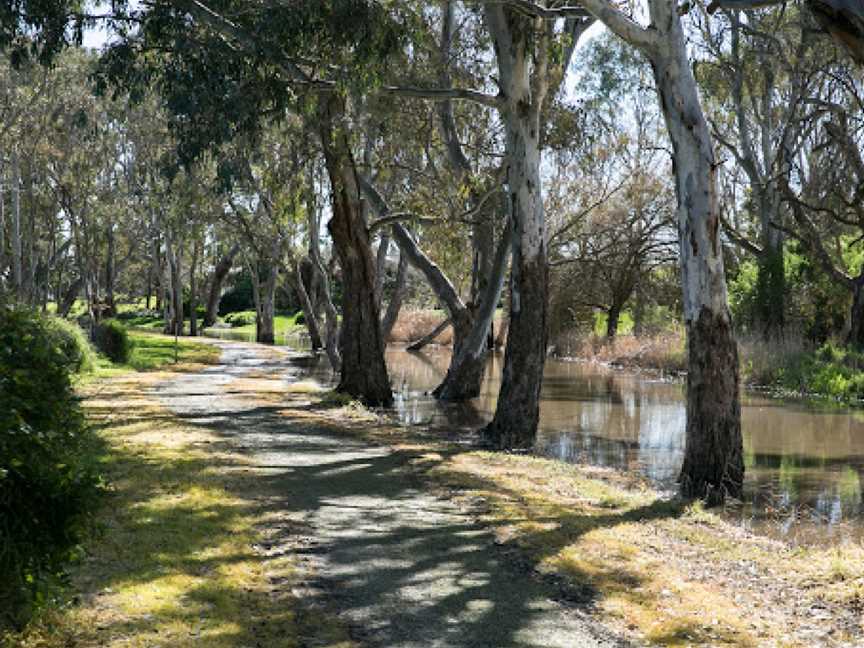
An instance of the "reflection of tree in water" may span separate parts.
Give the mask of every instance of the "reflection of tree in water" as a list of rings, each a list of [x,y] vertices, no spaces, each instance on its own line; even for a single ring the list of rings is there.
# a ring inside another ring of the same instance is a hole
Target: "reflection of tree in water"
[[[742,413],[747,474],[746,502],[730,510],[729,515],[738,516],[768,533],[821,540],[835,533],[835,524],[854,526],[854,535],[864,535],[864,526],[858,526],[864,514],[861,489],[864,482],[864,423],[859,412],[815,409],[752,396],[746,397]],[[609,372],[579,364],[550,361],[543,389],[538,453],[571,462],[581,462],[640,472],[663,488],[670,487],[677,477],[683,453],[685,414],[681,385],[653,382],[626,374]],[[396,391],[397,410],[403,423],[438,427],[466,436],[484,424],[494,410],[500,378],[500,359],[489,363],[481,397],[468,403],[440,403],[427,394],[442,380],[448,365],[448,351],[423,353],[388,352],[388,362]],[[329,372],[318,367],[313,360],[307,370],[324,374]]]

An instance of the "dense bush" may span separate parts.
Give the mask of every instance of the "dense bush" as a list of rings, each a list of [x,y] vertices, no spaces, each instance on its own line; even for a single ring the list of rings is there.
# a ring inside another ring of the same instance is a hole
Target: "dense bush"
[[[95,354],[85,332],[75,323],[59,317],[50,317],[45,320],[47,328],[55,336],[57,345],[67,358],[71,369],[75,373],[87,373],[93,370],[95,363]]]
[[[827,397],[846,402],[857,402],[864,399],[864,354],[829,342],[814,351],[801,351],[778,366],[770,377],[775,385],[788,390]]]
[[[244,311],[242,312],[238,312],[230,313],[224,317],[224,322],[234,328],[250,325],[254,325],[256,321],[256,317],[254,312]]]
[[[245,311],[254,308],[254,300],[251,275],[246,270],[230,277],[232,285],[222,296],[219,303],[218,312],[220,316],[240,311]]]
[[[91,524],[101,485],[96,462],[97,447],[94,438],[87,429],[71,383],[71,375],[81,363],[80,358],[65,347],[69,340],[58,334],[58,324],[33,312],[0,307],[0,576],[0,625],[19,625],[63,576],[64,565],[76,554],[78,546]]]
[[[131,343],[129,339],[127,331],[124,325],[118,321],[113,319],[108,319],[97,325],[94,331],[94,342],[97,349],[115,363],[124,363],[128,361],[131,351]]]

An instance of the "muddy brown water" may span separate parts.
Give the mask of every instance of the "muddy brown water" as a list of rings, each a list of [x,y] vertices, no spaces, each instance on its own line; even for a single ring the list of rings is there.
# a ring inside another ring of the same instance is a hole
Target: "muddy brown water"
[[[796,401],[785,401],[745,391],[741,402],[746,471],[746,501],[727,507],[726,516],[758,532],[799,544],[839,543],[845,541],[864,542],[864,502],[861,497],[864,480],[864,411]],[[684,387],[681,383],[574,362],[547,361],[542,392],[540,426],[536,453],[569,462],[594,464],[642,473],[661,490],[672,491],[683,456],[685,420]],[[443,379],[449,360],[449,350],[434,350],[421,354],[389,349],[387,360],[396,397],[395,409],[402,424],[446,426],[463,431],[477,428],[491,418],[498,394],[503,356],[491,358],[480,397],[463,404],[445,404],[434,400],[428,393]],[[326,384],[332,380],[325,357],[307,367],[308,376]],[[303,347],[300,338],[286,342]]]

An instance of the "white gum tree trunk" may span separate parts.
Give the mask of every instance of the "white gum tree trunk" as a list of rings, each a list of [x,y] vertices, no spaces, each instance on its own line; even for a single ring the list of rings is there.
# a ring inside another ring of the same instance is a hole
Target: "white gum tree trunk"
[[[547,90],[547,43],[542,42],[545,29],[541,20],[497,4],[487,4],[484,9],[487,26],[493,39],[504,103],[500,112],[506,135],[507,187],[513,232],[511,277],[510,326],[501,387],[494,417],[483,433],[492,446],[499,448],[524,448],[533,446],[539,417],[539,399],[546,353],[548,272],[546,231],[540,179],[540,115]]]
[[[674,151],[673,162],[677,199],[677,212],[684,319],[687,336],[688,362],[685,457],[679,479],[680,491],[684,497],[704,499],[709,505],[720,504],[727,495],[740,496],[744,473],[739,394],[739,362],[728,303],[723,264],[715,157],[709,130],[701,106],[688,55],[681,21],[676,3],[669,0],[648,0],[651,25],[645,29],[604,0],[583,0],[581,4],[621,38],[638,48],[651,64],[664,118]]]

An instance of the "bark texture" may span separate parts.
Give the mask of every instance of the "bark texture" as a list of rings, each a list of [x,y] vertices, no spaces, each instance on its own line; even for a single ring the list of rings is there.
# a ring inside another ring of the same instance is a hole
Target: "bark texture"
[[[534,445],[539,418],[540,391],[546,354],[548,269],[546,232],[540,180],[540,115],[547,89],[548,41],[532,46],[544,32],[542,22],[498,5],[485,5],[485,18],[494,42],[502,90],[506,100],[501,114],[506,136],[508,201],[513,228],[510,313],[510,325],[501,386],[494,418],[482,433],[493,447],[500,449],[530,448]]]
[[[720,236],[720,217],[717,193],[716,164],[710,133],[702,110],[687,53],[680,19],[674,6],[660,0],[652,0],[649,6],[653,23],[663,27],[660,40],[649,54],[668,132],[673,143],[683,300],[688,349],[687,416],[685,456],[679,479],[681,494],[689,498],[700,498],[712,505],[721,503],[726,495],[741,496],[744,471],[740,413],[738,356],[728,304]]]
[[[381,334],[379,306],[375,293],[375,259],[372,252],[366,221],[362,206],[356,167],[341,119],[343,115],[340,99],[334,96],[321,98],[319,113],[319,125],[326,166],[332,189],[332,217],[328,225],[342,270],[343,290],[342,328],[340,338],[341,372],[337,390],[357,398],[368,405],[390,405],[393,399],[384,357],[384,342]]]
[[[687,323],[688,345],[687,412],[686,449],[680,479],[680,490],[683,497],[703,499],[709,506],[722,504],[727,495],[740,496],[744,476],[743,445],[740,422],[738,353],[737,345],[727,318],[704,308],[698,318]]]

